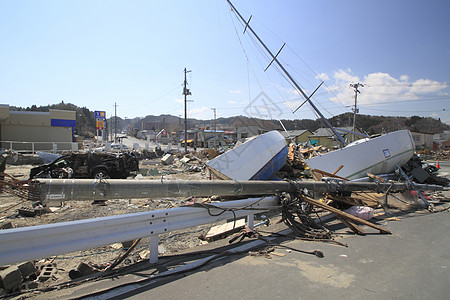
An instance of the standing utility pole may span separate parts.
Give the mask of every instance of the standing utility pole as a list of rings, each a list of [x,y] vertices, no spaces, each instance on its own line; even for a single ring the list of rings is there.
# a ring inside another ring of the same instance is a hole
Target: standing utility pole
[[[357,89],[360,87],[364,87],[364,85],[360,83],[355,83],[357,84],[350,84],[350,87],[354,88],[355,92],[355,103],[353,111],[354,112],[353,121],[353,127],[352,131],[355,132],[356,126],[356,115],[359,111],[357,108],[357,94],[361,92]],[[355,136],[353,133],[353,141],[355,140]]]
[[[212,111],[213,109],[214,115],[214,145],[215,149],[217,146],[216,141],[217,143],[216,138],[217,140],[216,128],[217,124],[216,126],[216,108],[211,108]]]
[[[114,130],[114,143],[118,142],[117,141],[117,106],[116,101],[114,105],[115,110],[114,125],[115,123]]]
[[[184,136],[185,144],[185,152],[187,152],[187,100],[187,96],[192,94],[191,93],[190,91],[187,87],[187,73],[191,72],[191,70],[187,71],[186,67],[184,70],[184,87],[183,91],[185,107],[185,132]]]

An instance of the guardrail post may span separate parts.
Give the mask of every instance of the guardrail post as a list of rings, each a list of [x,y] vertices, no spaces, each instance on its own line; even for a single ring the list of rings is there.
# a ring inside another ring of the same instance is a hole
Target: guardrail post
[[[32,154],[35,154],[34,148],[35,150],[34,146],[34,142],[32,142]]]
[[[254,228],[254,214],[250,214],[252,215],[247,215],[247,225],[252,231]]]
[[[157,235],[152,235],[151,237],[150,235],[149,252],[150,250],[149,257],[149,262],[152,263],[157,263],[158,259],[158,252],[159,236]]]

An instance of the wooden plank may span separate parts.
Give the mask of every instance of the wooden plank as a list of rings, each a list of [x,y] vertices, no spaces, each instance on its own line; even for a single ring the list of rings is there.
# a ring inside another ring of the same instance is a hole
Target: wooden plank
[[[309,197],[303,195],[302,199],[306,202],[314,205],[334,213],[337,215],[342,216],[353,221],[373,228],[379,230],[381,234],[382,233],[390,234],[392,233],[388,230],[382,227],[362,219],[347,213],[335,208],[328,205],[324,204]]]
[[[205,238],[207,240],[213,240],[219,237],[220,235],[230,233],[237,230],[242,229],[245,225],[245,219],[240,219],[235,222],[234,221],[212,227],[207,234]]]
[[[371,173],[367,173],[368,177],[369,177],[379,182],[384,182],[386,181],[382,178]]]
[[[331,174],[336,175],[337,172],[342,169],[344,165],[341,165]]]
[[[346,181],[350,181],[349,179],[342,177],[339,176],[328,172],[317,169],[311,169],[311,171],[319,173],[323,175],[325,175],[329,177],[332,177],[341,179]]]
[[[351,230],[355,233],[359,235],[365,235],[365,232],[359,227],[355,224],[353,223],[341,216],[337,215],[336,217],[343,223]]]

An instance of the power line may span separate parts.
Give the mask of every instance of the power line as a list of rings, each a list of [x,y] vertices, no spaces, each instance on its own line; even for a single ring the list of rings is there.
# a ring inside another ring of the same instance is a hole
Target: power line
[[[368,88],[369,87],[386,86],[386,87],[393,86],[408,86],[412,87],[417,86],[439,86],[448,87],[449,85],[450,84],[437,82],[438,83],[398,83],[380,84],[366,84]]]
[[[413,110],[409,111],[405,110],[383,110],[379,109],[365,108],[367,110],[377,111],[388,112],[406,112],[417,113],[432,112],[436,112],[449,111],[450,109],[450,108],[444,108],[437,110],[429,110],[427,111],[423,110],[417,111],[419,110]]]

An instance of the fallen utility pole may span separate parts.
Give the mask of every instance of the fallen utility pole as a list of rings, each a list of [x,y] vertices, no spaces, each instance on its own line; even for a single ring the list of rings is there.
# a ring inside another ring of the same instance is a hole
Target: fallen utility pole
[[[188,180],[139,180],[103,179],[40,179],[30,184],[30,189],[44,201],[55,200],[60,201],[81,200],[79,201],[89,200],[130,199],[164,197],[181,197],[238,196],[276,195],[282,192],[295,193],[302,192],[306,189],[314,193],[337,192],[350,192],[354,191],[365,192],[398,192],[412,189],[411,185],[406,183],[351,182],[339,180],[329,180],[317,182],[313,181],[259,181],[207,180],[196,181]],[[413,186],[420,190],[443,190],[442,186],[422,184],[417,184]]]

